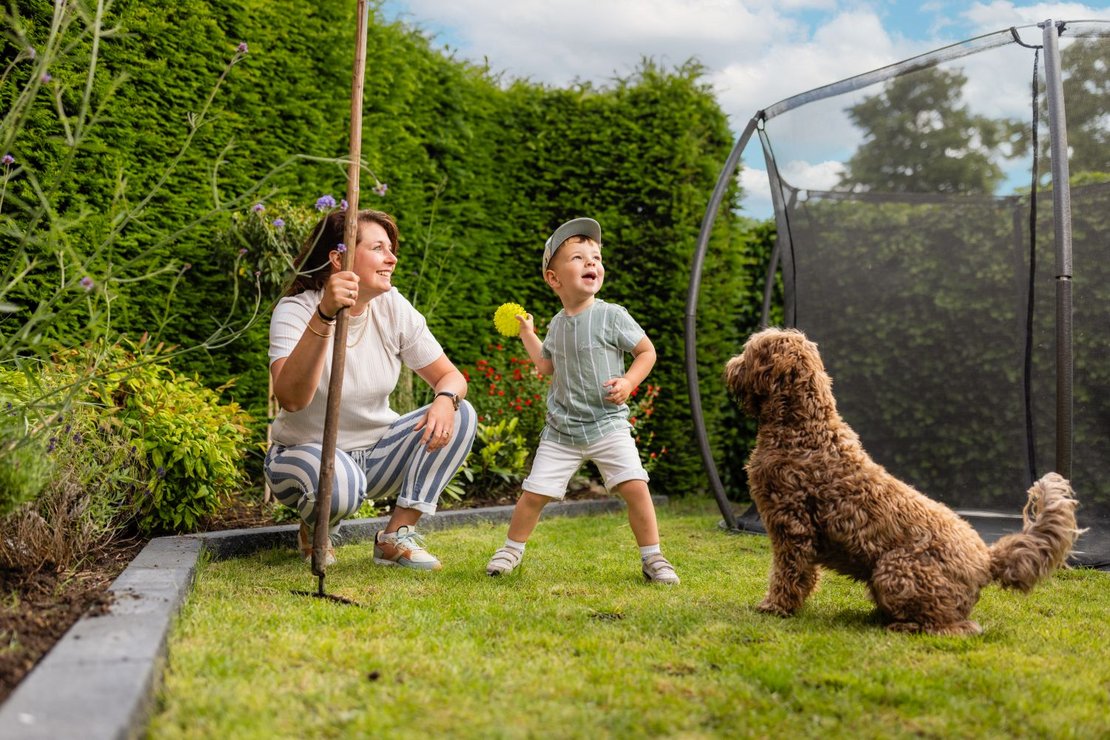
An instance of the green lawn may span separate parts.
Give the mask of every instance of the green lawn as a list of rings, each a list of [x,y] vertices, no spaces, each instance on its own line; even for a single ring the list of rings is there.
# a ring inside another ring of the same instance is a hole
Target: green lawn
[[[769,562],[769,545],[764,537],[724,534],[711,502],[674,502],[659,510],[664,549],[684,581],[677,587],[649,586],[642,581],[633,537],[622,515],[542,520],[529,546],[523,571],[497,580],[484,575],[485,561],[503,541],[505,526],[476,526],[432,533],[429,544],[446,565],[438,574],[372,566],[370,544],[340,547],[338,564],[328,569],[328,590],[363,603],[363,609],[292,594],[292,589],[315,590],[316,580],[291,551],[274,551],[206,565],[173,633],[165,685],[149,730],[151,737],[645,737],[1109,737],[1110,726],[1110,573],[1063,571],[1026,597],[990,586],[973,614],[986,631],[975,639],[893,635],[878,626],[864,586],[830,574],[799,615],[786,621],[753,610],[763,593]]]

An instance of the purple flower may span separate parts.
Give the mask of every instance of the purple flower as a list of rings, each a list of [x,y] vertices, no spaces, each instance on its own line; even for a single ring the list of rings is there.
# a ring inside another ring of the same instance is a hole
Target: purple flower
[[[262,203],[257,203],[252,206],[251,210],[256,213],[261,213],[265,208]]]
[[[51,437],[48,444],[47,448],[47,452],[53,452],[56,446],[56,441],[57,441],[55,437]]]
[[[164,467],[160,466],[157,470],[157,474],[159,478],[164,478],[166,474],[166,471]]]
[[[346,211],[348,208],[348,203],[346,199],[342,199],[340,203],[340,210]]]
[[[44,83],[48,83],[52,80],[52,76],[48,73],[44,72],[41,76],[41,82]]]
[[[239,255],[242,256],[247,254],[248,250],[244,247],[239,250]]]
[[[345,253],[347,250],[346,244],[342,243],[338,243],[335,250],[341,254]]]
[[[330,194],[319,197],[315,206],[317,210],[322,211],[336,207],[336,201]]]
[[[374,186],[373,191],[379,196],[384,196],[388,190],[388,184],[381,182],[379,182]]]
[[[79,282],[81,286],[86,292],[91,291],[94,286],[94,282],[92,278],[88,276],[84,276]]]
[[[5,166],[9,166],[14,164],[15,160],[13,156],[9,153],[4,155],[0,160]]]
[[[245,54],[249,51],[247,42],[241,42],[237,48],[237,52],[241,54]]]
[[[277,218],[271,223],[275,228],[280,229],[285,226],[285,222],[282,218]]]
[[[254,273],[254,275],[257,279],[258,278],[261,276],[261,272],[260,270],[256,270]]]

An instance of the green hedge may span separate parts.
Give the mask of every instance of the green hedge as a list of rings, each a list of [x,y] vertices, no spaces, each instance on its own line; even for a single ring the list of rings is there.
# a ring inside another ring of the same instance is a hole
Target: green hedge
[[[382,20],[374,10],[369,31],[362,153],[367,166],[360,203],[396,214],[402,235],[397,283],[428,315],[433,329],[457,365],[473,365],[496,339],[490,317],[499,303],[516,300],[539,317],[553,316],[559,304],[537,274],[542,243],[553,227],[567,218],[589,214],[602,222],[609,274],[603,298],[624,304],[648,331],[660,354],[650,381],[661,386],[655,422],[656,441],[669,450],[653,473],[659,492],[680,494],[707,484],[690,430],[683,352],[683,324],[691,257],[706,203],[732,141],[725,117],[694,62],[667,70],[646,59],[635,73],[602,88],[583,84],[559,90],[524,81],[506,84],[485,70],[443,55],[419,32]],[[232,311],[230,269],[240,245],[224,239],[231,209],[244,214],[255,200],[310,204],[324,192],[341,198],[347,181],[344,167],[295,157],[334,158],[346,156],[354,4],[248,0],[235,4],[190,0],[155,6],[135,0],[115,0],[109,20],[124,32],[105,40],[99,49],[104,72],[127,75],[71,174],[58,185],[58,200],[93,214],[79,235],[107,229],[117,182],[125,176],[127,198],[135,202],[153,187],[190,133],[186,113],[198,111],[241,41],[249,44],[249,53],[231,69],[204,124],[144,216],[116,241],[110,260],[192,265],[176,287],[166,319],[162,319],[170,279],[118,285],[113,326],[136,335],[161,326],[159,339],[188,347],[201,342]],[[762,287],[748,269],[762,262],[767,244],[733,216],[738,194],[732,188],[717,224],[703,281],[699,327],[701,377],[709,396],[721,396],[721,367],[753,326]],[[227,394],[257,416],[263,416],[266,387],[266,304],[261,322],[232,344],[178,358],[179,367],[215,386],[237,376]],[[65,155],[56,116],[44,95],[14,147],[31,169],[48,173]],[[55,84],[66,83],[76,96],[87,61],[87,38],[51,67]],[[714,440],[737,445],[735,414],[725,402],[705,408]],[[43,38],[51,3],[22,0],[15,5],[28,20],[31,38]],[[63,322],[53,330],[56,339],[72,342],[84,327]],[[21,81],[17,73],[0,88],[0,99],[12,100]],[[51,279],[46,267],[27,284],[28,295]],[[375,177],[389,186],[384,198],[372,193]],[[164,237],[199,219],[201,223],[167,241]],[[450,296],[433,307],[435,288]],[[13,250],[0,236],[0,257]],[[444,278],[431,280],[442,261]],[[107,74],[96,85],[107,90]]]

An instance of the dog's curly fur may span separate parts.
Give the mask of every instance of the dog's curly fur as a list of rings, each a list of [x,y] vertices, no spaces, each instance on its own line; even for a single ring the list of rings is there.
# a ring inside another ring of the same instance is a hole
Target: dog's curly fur
[[[969,524],[944,505],[930,499],[890,474],[867,455],[854,431],[840,417],[817,346],[797,330],[768,329],[750,336],[742,353],[726,363],[725,378],[730,391],[759,423],[757,443],[746,467],[753,499],[772,543],[773,562],[768,593],[758,609],[786,617],[799,609],[816,585],[820,565],[865,582],[890,630],[936,634],[978,634],[981,627],[968,618],[982,588],[991,582],[1026,591],[1063,564],[1078,535],[1074,499],[1068,480],[1050,472],[1029,488],[1023,532],[1005,536],[989,548]]]

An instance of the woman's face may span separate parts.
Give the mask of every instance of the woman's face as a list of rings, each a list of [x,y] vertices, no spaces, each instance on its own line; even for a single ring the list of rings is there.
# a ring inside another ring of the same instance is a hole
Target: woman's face
[[[352,269],[359,277],[359,299],[368,300],[388,292],[392,287],[391,277],[397,261],[394,251],[395,245],[391,244],[385,229],[375,222],[364,222],[360,224],[359,239],[354,254]]]

